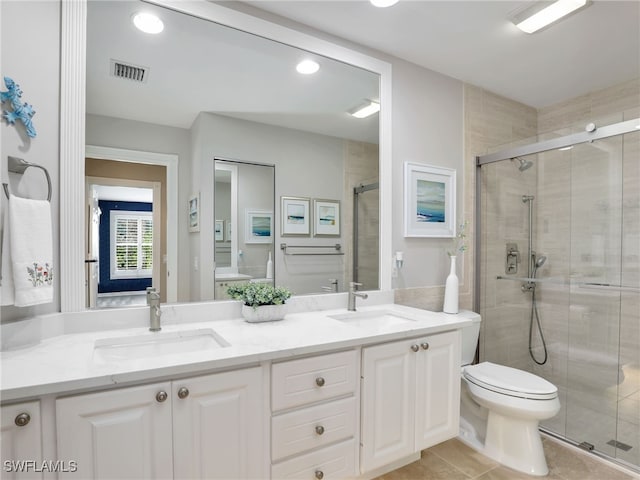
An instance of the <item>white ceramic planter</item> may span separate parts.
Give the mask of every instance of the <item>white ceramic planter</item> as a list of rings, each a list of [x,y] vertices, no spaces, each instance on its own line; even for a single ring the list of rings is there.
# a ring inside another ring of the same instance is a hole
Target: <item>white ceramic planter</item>
[[[250,306],[244,305],[242,307],[242,315],[247,322],[254,323],[281,320],[283,319],[286,313],[286,304],[280,305],[268,305],[260,306],[255,308]]]

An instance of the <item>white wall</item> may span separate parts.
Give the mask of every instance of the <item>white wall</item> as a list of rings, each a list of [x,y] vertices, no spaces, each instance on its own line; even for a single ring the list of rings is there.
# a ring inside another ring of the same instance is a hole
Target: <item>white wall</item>
[[[97,115],[86,115],[86,144],[158,153],[177,154],[179,158],[178,165],[178,226],[168,226],[168,228],[178,228],[178,283],[178,301],[188,301],[190,297],[189,282],[189,258],[188,249],[181,247],[188,244],[188,217],[187,204],[190,191],[190,167],[191,163],[190,138],[190,130],[166,126]]]
[[[310,237],[280,237],[280,196],[291,196],[342,200],[343,190],[343,139],[325,136],[206,113],[201,113],[193,126],[193,188],[200,191],[202,209],[200,234],[192,234],[199,239],[192,246],[192,266],[195,262],[194,257],[198,257],[199,271],[192,273],[192,286],[199,284],[199,294],[202,299],[212,298],[213,290],[213,252],[212,246],[213,218],[210,214],[213,197],[213,158],[217,157],[276,165],[276,202],[274,228],[276,245],[274,263],[277,284],[289,287],[295,291],[320,291],[320,287],[327,284],[327,278],[341,278],[344,265],[343,256],[284,256],[279,248],[281,242],[298,245],[307,244],[330,244],[343,242],[341,238],[321,239]],[[245,215],[241,207],[240,214]]]
[[[60,24],[60,3],[51,1],[1,1],[0,6],[0,40],[1,44],[0,67],[1,91],[7,91],[1,77],[10,77],[19,84],[23,92],[21,100],[33,106],[36,112],[32,119],[37,133],[36,137],[31,139],[26,135],[23,125],[9,126],[5,120],[1,121],[0,176],[2,183],[9,182],[12,193],[21,196],[41,199],[46,198],[47,188],[43,173],[38,169],[28,169],[22,177],[16,174],[7,175],[7,156],[15,156],[43,166],[49,171],[53,186],[52,206],[54,272],[60,272],[64,267],[59,264],[59,130]],[[24,308],[6,306],[1,309],[2,322],[60,310],[59,275],[54,280],[54,303]],[[1,211],[6,211],[7,199],[1,191]],[[8,104],[2,104],[4,110]]]
[[[425,238],[405,238],[403,218],[404,184],[403,176],[404,162],[408,161],[456,169],[457,173],[456,217],[458,224],[465,215],[470,216],[472,212],[464,212],[463,205],[463,86],[462,82],[395,58],[393,67],[393,251],[404,251],[404,265],[394,283],[395,288],[443,285],[449,270],[449,258],[446,252],[451,247],[451,239]]]

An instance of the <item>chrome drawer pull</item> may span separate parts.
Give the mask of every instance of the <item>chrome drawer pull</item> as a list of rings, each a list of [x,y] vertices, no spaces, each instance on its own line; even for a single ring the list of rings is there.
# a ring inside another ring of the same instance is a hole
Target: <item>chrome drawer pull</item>
[[[418,352],[420,347],[418,346],[420,345],[415,344],[411,346],[411,350],[414,352]]]
[[[27,413],[22,413],[18,415],[17,415],[15,419],[15,423],[18,427],[22,427],[27,425],[30,421],[30,415]]]
[[[189,390],[185,387],[183,387],[179,389],[177,394],[180,399],[184,399],[188,397],[189,393]]]
[[[421,346],[423,350],[425,350],[429,349],[429,344],[427,342],[423,342],[422,344],[421,342]]]
[[[317,377],[315,381],[316,385],[319,387],[321,387],[325,385],[325,379],[322,377]]]
[[[168,396],[168,395],[165,391],[162,391],[158,392],[155,398],[156,398],[157,402],[161,403],[167,400]]]
[[[322,435],[325,431],[324,427],[320,425],[315,427],[315,431],[317,435]]]
[[[321,470],[317,470],[316,472],[315,470],[315,478],[319,480],[322,480],[324,476],[324,474]]]

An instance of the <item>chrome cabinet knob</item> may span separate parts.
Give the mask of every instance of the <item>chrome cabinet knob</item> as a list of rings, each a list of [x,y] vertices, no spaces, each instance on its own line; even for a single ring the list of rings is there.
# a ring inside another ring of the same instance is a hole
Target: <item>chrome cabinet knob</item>
[[[319,387],[321,387],[325,385],[325,379],[322,377],[317,377],[315,381],[316,385]]]
[[[414,352],[418,352],[420,348],[419,345],[415,344],[411,346],[411,350]]]
[[[186,387],[182,387],[178,390],[177,394],[180,399],[184,399],[188,397],[189,393],[189,391]]]
[[[157,402],[161,403],[167,400],[168,396],[168,395],[165,391],[161,391],[157,393],[155,399],[156,397]]]
[[[315,478],[319,480],[322,480],[324,476],[324,473],[320,470],[316,470],[315,473]]]
[[[22,427],[27,425],[30,421],[30,415],[27,413],[22,413],[18,415],[17,415],[15,419],[15,423],[18,427]]]
[[[322,435],[325,431],[324,427],[320,425],[315,427],[315,431],[317,435]]]
[[[429,344],[426,342],[424,342],[419,345],[421,346],[423,350],[428,350],[429,348]]]

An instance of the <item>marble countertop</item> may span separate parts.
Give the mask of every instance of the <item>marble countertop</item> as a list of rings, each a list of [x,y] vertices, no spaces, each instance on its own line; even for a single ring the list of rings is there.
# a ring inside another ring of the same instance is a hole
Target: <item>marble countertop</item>
[[[186,352],[149,356],[136,356],[115,360],[106,360],[96,353],[95,342],[109,342],[109,338],[154,336],[146,327],[139,327],[63,334],[46,338],[35,344],[0,352],[1,369],[0,392],[3,403],[40,396],[98,389],[115,385],[177,378],[222,369],[237,368],[290,357],[361,346],[457,329],[469,324],[478,314],[463,311],[456,315],[434,312],[393,304],[385,304],[357,309],[363,315],[375,311],[398,315],[412,320],[381,326],[359,321],[357,325],[331,318],[349,313],[344,309],[338,309],[288,314],[283,321],[262,323],[247,323],[241,318],[193,322],[185,321],[163,326],[162,333],[211,329],[230,345],[223,348],[194,349]]]

